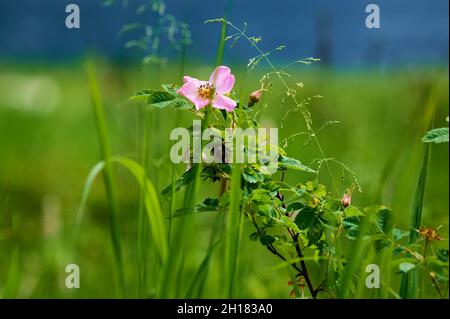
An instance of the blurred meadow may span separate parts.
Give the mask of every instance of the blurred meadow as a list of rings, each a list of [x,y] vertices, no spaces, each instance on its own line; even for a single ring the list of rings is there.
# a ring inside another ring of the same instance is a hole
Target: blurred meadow
[[[173,165],[168,155],[172,144],[168,137],[173,128],[191,126],[193,116],[186,111],[153,109],[128,98],[142,88],[158,89],[162,83],[181,84],[184,74],[206,79],[215,65],[216,54],[220,41],[220,27],[202,24],[206,19],[222,16],[227,2],[220,1],[220,9],[191,25],[192,44],[167,54],[167,62],[162,65],[153,63],[142,64],[140,55],[132,50],[121,49],[117,52],[134,52],[125,58],[86,46],[78,56],[65,58],[64,53],[53,62],[51,54],[41,51],[34,60],[32,50],[22,55],[10,46],[0,47],[0,297],[7,298],[111,298],[122,296],[117,289],[113,249],[111,243],[108,197],[102,177],[95,178],[87,199],[78,234],[74,236],[75,224],[89,172],[102,159],[87,72],[86,59],[95,59],[95,67],[113,155],[125,156],[142,163],[157,192],[162,211],[166,217],[173,203],[160,192],[186,170],[186,165]],[[427,50],[412,57],[405,56],[391,61],[377,60],[376,47],[365,63],[346,60],[344,52],[318,45],[310,51],[294,50],[287,45],[287,55],[305,54],[296,59],[313,56],[323,60],[312,65],[297,64],[289,68],[292,83],[304,83],[299,93],[304,98],[319,95],[323,98],[312,99],[309,106],[316,128],[329,121],[340,122],[326,127],[318,133],[326,154],[349,166],[356,174],[363,191],[354,193],[352,204],[364,206],[381,204],[392,209],[394,225],[405,230],[409,228],[425,146],[420,139],[430,128],[448,126],[449,85],[448,66],[448,30],[439,35],[447,45],[433,58]],[[141,188],[126,170],[113,166],[118,207],[126,297],[153,297],[162,272],[157,266],[156,243],[151,236],[147,226],[142,226]],[[257,242],[248,240],[253,226],[244,220],[240,244],[236,278],[236,298],[289,298],[291,276],[285,267],[273,267],[281,263]],[[197,297],[213,298],[222,297],[224,265],[222,244],[212,255],[206,277],[202,279],[196,277],[209,248],[218,212],[192,214],[186,242],[178,243],[187,250],[183,257],[183,272],[178,275],[171,297],[183,297],[194,280],[204,280],[205,287]],[[448,249],[449,227],[449,199],[448,144],[432,144],[429,171],[426,185],[421,225],[435,228],[442,225],[438,232],[444,240],[432,244],[434,248]],[[264,127],[279,127],[279,141],[306,129],[299,112],[286,113],[294,106],[284,96],[284,89],[275,82],[272,89],[255,108],[266,108],[261,122]],[[225,42],[223,63],[231,68],[236,77],[236,91],[245,98],[260,86],[259,79],[269,70],[264,61],[251,73],[246,70],[248,58],[257,55],[247,43],[241,43],[235,49]],[[262,34],[262,45],[271,48],[284,43],[283,32],[276,24],[269,27],[262,21],[248,22],[253,33]],[[290,141],[285,148],[289,155],[308,164],[319,156],[313,144],[304,145],[305,137],[299,136]],[[80,265],[81,289],[65,288],[65,266],[72,263]],[[235,2],[229,10],[233,23],[242,24],[241,15],[252,15],[251,5]],[[217,197],[220,185],[201,181],[195,204],[208,197]],[[197,29],[207,33],[211,54],[197,54],[196,41],[204,41],[196,36]],[[338,187],[343,193],[351,182],[338,165],[329,164],[338,177]],[[293,184],[306,182],[308,176],[301,172],[288,173],[285,180]],[[423,285],[421,298],[439,298],[432,283]],[[100,6],[94,10],[109,12],[134,12],[116,2],[113,9]],[[399,292],[401,276],[393,271],[388,289]],[[346,15],[333,1],[331,11],[335,21]],[[195,2],[184,1],[184,18],[197,8]],[[280,51],[273,60],[280,66],[290,63]],[[264,32],[269,29],[277,34],[276,41],[265,42]],[[373,292],[361,292],[357,297],[364,298],[381,297]],[[325,172],[320,175],[320,183],[330,186],[329,176]],[[415,37],[400,26],[394,29],[404,37]],[[327,37],[327,32],[318,32],[314,38],[316,44]],[[445,9],[449,4],[438,0],[435,6]],[[123,48],[126,40],[110,36]],[[364,2],[358,1],[360,12],[364,15]],[[333,30],[329,44],[333,49],[335,34]],[[313,1],[305,1],[306,15]],[[108,34],[116,35],[118,28],[112,27]],[[176,5],[167,0],[167,11]],[[361,19],[354,28],[365,28]],[[336,60],[323,58],[334,53]],[[261,16],[269,13],[261,10],[256,13]],[[178,196],[176,206],[184,205]],[[385,297],[393,298],[398,295],[388,293]],[[447,29],[448,20],[439,27]],[[417,7],[424,1],[412,1]],[[322,12],[319,4],[313,12]],[[10,8],[14,6],[11,1],[5,1]],[[289,6],[286,0],[279,6]],[[313,280],[319,276],[312,271]]]

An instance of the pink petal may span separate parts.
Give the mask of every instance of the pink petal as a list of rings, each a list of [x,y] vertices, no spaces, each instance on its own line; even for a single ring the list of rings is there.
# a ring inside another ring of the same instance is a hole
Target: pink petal
[[[201,81],[197,79],[187,76],[186,76],[182,79],[185,83],[178,91],[177,89],[177,93],[185,97],[191,101],[195,106],[197,111],[201,109],[210,103],[210,100],[208,99],[201,98],[198,94],[198,86],[199,86],[206,83],[205,81]]]
[[[183,82],[186,83],[192,83],[197,87],[202,83],[200,83],[201,81],[195,78],[188,76],[184,76],[183,78]]]
[[[198,96],[197,97],[191,100],[194,104],[196,108],[196,110],[199,110],[203,108],[209,104],[210,104],[211,101],[208,99],[204,99]]]
[[[230,112],[237,106],[237,103],[235,101],[228,97],[221,94],[217,94],[214,98],[212,102],[212,106],[215,108],[220,109],[224,109]]]
[[[209,82],[210,83],[214,85],[218,94],[224,94],[229,93],[232,89],[234,85],[235,81],[235,77],[231,73],[231,69],[225,66],[220,66],[215,69],[211,75]]]
[[[185,82],[185,83],[181,88],[177,90],[177,93],[191,100],[191,101],[198,96],[198,91],[196,85],[192,82]]]

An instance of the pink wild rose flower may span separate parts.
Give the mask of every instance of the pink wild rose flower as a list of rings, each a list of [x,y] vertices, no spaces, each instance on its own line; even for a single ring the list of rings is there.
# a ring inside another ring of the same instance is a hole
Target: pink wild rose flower
[[[229,67],[223,66],[219,66],[211,74],[209,81],[203,81],[187,76],[183,77],[184,85],[176,92],[193,102],[197,110],[199,110],[210,104],[215,108],[220,109],[224,109],[230,113],[237,105],[237,103],[226,95],[232,90],[235,82],[235,78]]]

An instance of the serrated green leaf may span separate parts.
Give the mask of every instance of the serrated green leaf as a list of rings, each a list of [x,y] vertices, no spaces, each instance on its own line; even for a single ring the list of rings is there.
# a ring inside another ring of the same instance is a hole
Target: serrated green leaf
[[[316,216],[315,209],[310,207],[305,207],[299,212],[295,218],[295,222],[299,228],[301,230],[305,230],[312,226],[316,223]]]
[[[449,260],[449,250],[447,249],[438,249],[436,255],[439,260],[443,262],[448,262]]]
[[[261,205],[257,205],[257,213],[260,215],[271,217],[275,217],[276,216],[276,212],[271,204],[263,204]]]
[[[308,227],[307,233],[308,245],[310,246],[314,244],[320,240],[322,236],[323,232],[323,228],[319,221],[314,224],[309,228]]]
[[[282,216],[279,221],[287,227],[293,231],[297,233],[301,232],[300,231],[299,227],[297,225],[292,219],[287,216]]]
[[[250,200],[258,204],[273,204],[273,200],[271,194],[270,196],[270,191],[269,191],[265,189],[257,189],[253,190],[250,196]]]
[[[349,207],[345,208],[344,213],[346,217],[351,217],[364,216],[364,213],[359,209],[355,206],[347,206]]]
[[[245,180],[250,183],[253,184],[264,180],[264,177],[262,175],[251,168],[249,167],[245,167],[242,175],[243,175],[244,180]]]
[[[178,95],[177,91],[177,87],[175,85],[169,84],[162,84],[162,88],[167,92],[174,95],[174,96]]]
[[[410,232],[402,230],[395,228],[393,228],[391,232],[393,236],[394,240],[394,241],[398,241],[402,239],[403,238],[408,237],[409,233]]]
[[[253,232],[255,233],[250,234],[250,237],[249,235],[250,240],[254,241],[258,240],[259,236],[259,233],[257,232]]]
[[[449,129],[448,127],[444,127],[442,128],[437,128],[427,132],[423,138],[422,137],[422,142],[427,143],[440,143],[449,142]]]
[[[175,191],[177,191],[188,184],[193,181],[193,180],[195,176],[194,171],[192,168],[188,170],[182,175],[182,177],[175,182]],[[172,191],[172,185],[168,186],[162,190],[161,195],[171,195]]]
[[[347,233],[347,237],[350,239],[356,239],[357,235],[358,237],[360,221],[359,217],[354,217],[356,216],[352,217],[351,217],[343,219],[342,224],[344,228],[344,229]]]
[[[144,89],[139,91],[134,94],[136,95],[130,97],[130,99],[135,100],[142,100],[147,101],[147,100],[152,93],[154,91],[149,89]]]
[[[139,91],[133,96],[130,98],[133,100],[144,100],[149,105],[153,107],[162,108],[170,107],[181,108],[190,108],[191,104],[187,100],[180,98],[174,89],[168,86],[163,86],[164,90],[149,90],[147,89]]]
[[[392,213],[389,209],[385,208],[383,208],[377,212],[376,219],[376,224],[379,232],[385,233],[385,234],[389,232],[389,231],[392,226]]]
[[[304,165],[298,160],[297,159],[284,156],[280,156],[279,159],[279,165],[281,168],[290,169],[308,172],[311,173],[316,173],[316,171]]]
[[[263,235],[259,238],[261,243],[261,244],[265,246],[273,244],[275,242],[275,238],[273,236],[267,235]]]
[[[300,210],[306,207],[305,206],[303,203],[299,202],[295,202],[288,205],[286,211],[290,213],[296,211]]]
[[[157,105],[162,103],[166,103],[173,100],[178,97],[178,96],[168,92],[164,91],[153,91],[149,96],[147,102],[148,104],[157,106]]]
[[[177,214],[174,215],[174,217],[177,217],[181,215],[192,213],[211,212],[215,212],[219,211],[219,200],[215,198],[207,198],[201,203],[195,206],[191,209],[182,208],[177,210]]]

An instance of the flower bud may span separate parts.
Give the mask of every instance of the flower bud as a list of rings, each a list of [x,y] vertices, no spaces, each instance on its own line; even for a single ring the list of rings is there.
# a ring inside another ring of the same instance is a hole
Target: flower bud
[[[341,200],[341,202],[345,209],[347,207],[351,204],[351,201],[352,199],[350,194],[344,194],[344,195]]]
[[[248,104],[249,108],[250,107],[259,102],[261,98],[262,94],[262,89],[260,89],[255,91],[250,94],[250,100]]]

